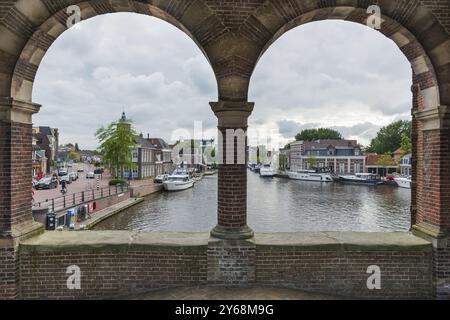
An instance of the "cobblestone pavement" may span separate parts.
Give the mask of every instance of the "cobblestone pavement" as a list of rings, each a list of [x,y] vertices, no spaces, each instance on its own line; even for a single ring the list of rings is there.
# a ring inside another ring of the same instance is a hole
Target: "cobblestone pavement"
[[[292,289],[257,286],[236,288],[222,287],[198,286],[200,287],[184,287],[159,290],[128,298],[132,300],[332,300],[343,299],[339,297],[315,293],[311,293]]]

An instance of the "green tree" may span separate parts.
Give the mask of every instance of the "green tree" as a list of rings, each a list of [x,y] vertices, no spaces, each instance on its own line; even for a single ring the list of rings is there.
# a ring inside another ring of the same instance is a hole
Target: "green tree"
[[[317,166],[317,158],[313,156],[310,156],[305,160],[308,165],[309,168],[313,168]]]
[[[389,166],[396,165],[395,161],[390,154],[383,154],[380,158],[376,163],[378,166],[385,167]]]
[[[411,152],[412,150],[412,145],[411,140],[409,135],[404,133],[402,136],[401,141],[401,148],[404,154],[407,154]]]
[[[71,160],[75,161],[79,161],[81,158],[79,153],[75,151],[71,151],[69,152],[67,157]]]
[[[78,143],[77,144],[76,142],[74,147],[76,152],[80,152],[80,149]]]
[[[122,178],[125,167],[126,168],[132,169],[136,167],[132,160],[132,152],[136,145],[135,138],[136,134],[130,123],[112,122],[106,127],[102,127],[97,130],[95,135],[99,141],[100,145],[98,149],[102,157],[103,163],[110,168],[111,172],[115,172],[117,178],[119,171]]]
[[[380,154],[384,154],[388,153],[391,154],[401,146],[402,142],[402,137],[405,135],[410,136],[411,130],[411,121],[400,120],[392,123],[387,126],[381,128],[376,137],[372,140],[370,144],[366,150],[366,152],[372,152]]]
[[[316,129],[305,129],[303,130],[294,137],[298,141],[311,141],[329,139],[333,139],[342,140],[343,138],[341,134],[337,131],[332,129],[326,128],[320,128]]]

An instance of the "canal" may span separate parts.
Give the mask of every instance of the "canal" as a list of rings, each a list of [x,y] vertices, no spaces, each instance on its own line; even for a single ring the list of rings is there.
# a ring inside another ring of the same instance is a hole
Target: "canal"
[[[346,185],[336,183],[324,184],[279,178],[267,179],[248,171],[248,225],[257,232],[331,231],[407,231],[410,226],[410,190],[387,186],[379,186],[375,187]],[[95,230],[129,230],[203,232],[211,230],[216,225],[217,176],[208,176],[196,184],[194,188],[179,192],[169,193],[165,192],[147,196],[145,201],[97,225]]]

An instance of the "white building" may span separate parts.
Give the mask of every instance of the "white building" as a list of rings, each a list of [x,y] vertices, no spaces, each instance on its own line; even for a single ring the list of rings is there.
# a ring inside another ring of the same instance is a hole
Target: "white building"
[[[412,167],[412,154],[407,154],[403,156],[400,161],[400,174],[406,176],[410,176],[413,174],[411,173]]]
[[[292,171],[303,170],[315,168],[328,168],[333,172],[340,174],[353,174],[365,171],[365,158],[356,140],[318,140],[316,141],[297,141],[290,144],[289,155],[289,169]]]

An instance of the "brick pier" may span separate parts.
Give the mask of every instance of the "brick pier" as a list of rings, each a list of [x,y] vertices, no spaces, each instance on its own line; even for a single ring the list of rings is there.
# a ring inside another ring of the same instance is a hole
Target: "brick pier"
[[[259,282],[323,291],[331,290],[329,284],[345,294],[379,298],[400,297],[414,298],[423,297],[450,299],[450,4],[448,0],[405,1],[401,0],[379,1],[383,22],[379,31],[396,44],[411,64],[414,75],[413,88],[413,173],[411,213],[412,233],[379,235],[381,242],[376,242],[369,233],[349,240],[346,234],[327,234],[326,239],[335,239],[333,245],[322,246],[318,237],[272,237],[270,241],[258,238],[247,224],[245,137],[247,121],[255,105],[247,101],[252,73],[260,58],[278,38],[291,29],[310,22],[331,19],[350,21],[366,26],[368,6],[374,1],[241,0],[152,1],[74,0],[36,0],[30,1],[8,0],[0,4],[0,298],[64,298],[106,296],[177,285],[217,284],[238,285]],[[54,234],[46,234],[36,240],[34,236],[43,229],[31,220],[31,184],[27,182],[31,174],[31,116],[39,110],[32,98],[35,75],[45,54],[53,43],[67,28],[67,7],[71,5],[79,5],[82,20],[113,12],[132,12],[154,16],[174,25],[192,39],[208,60],[217,80],[218,98],[211,106],[218,119],[218,130],[221,134],[219,153],[224,157],[219,169],[218,188],[217,225],[205,239],[190,241],[186,247],[180,234],[162,244],[149,235],[138,236],[139,241],[128,244],[130,233],[123,238],[117,232],[106,237],[91,235],[86,241],[53,239]],[[84,292],[65,291],[60,282],[65,278],[66,264],[79,262],[86,268],[89,285]],[[378,262],[386,272],[388,289],[367,293],[363,286],[365,279],[361,274],[366,264]],[[31,272],[36,265],[41,267],[37,273]],[[50,240],[60,243],[55,248]]]

